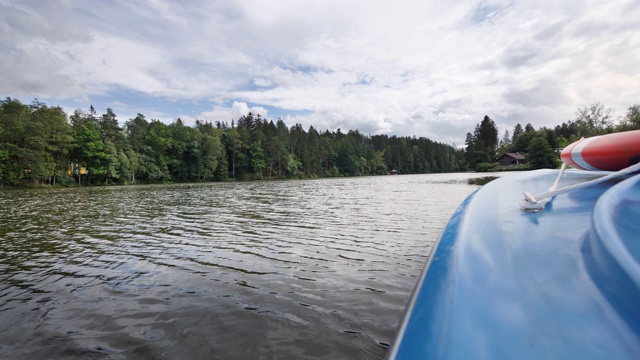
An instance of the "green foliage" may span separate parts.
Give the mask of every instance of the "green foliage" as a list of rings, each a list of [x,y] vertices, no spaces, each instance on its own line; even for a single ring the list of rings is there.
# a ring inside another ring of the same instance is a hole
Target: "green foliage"
[[[493,120],[487,116],[485,116],[481,123],[476,127],[474,134],[475,144],[476,148],[480,149],[487,152],[490,157],[494,157],[496,151],[498,140],[498,130]]]
[[[476,165],[475,170],[475,171],[480,172],[488,172],[497,170],[498,166],[496,163],[492,162],[486,162],[484,163],[480,163]]]
[[[577,127],[577,135],[584,137],[589,137],[612,132],[611,109],[606,109],[602,103],[595,103],[588,107],[578,109],[575,120],[574,121]]]
[[[66,115],[60,107],[51,108],[36,100],[31,106],[22,105],[19,101],[8,98],[0,103],[0,183],[14,185],[31,182],[40,184],[45,182],[55,184],[56,178],[66,170],[66,157],[72,144],[71,130],[66,121]]]
[[[479,171],[497,170],[494,163],[496,152],[527,152],[532,167],[554,167],[558,156],[552,149],[565,146],[586,133],[595,134],[640,128],[640,108],[636,105],[631,107],[619,126],[613,126],[608,113],[600,103],[579,110],[575,119],[553,129],[542,128],[536,131],[530,123],[523,128],[518,124],[510,136],[507,130],[499,143],[495,123],[486,115],[472,134],[467,134],[466,149],[462,150],[424,138],[379,135],[367,136],[354,129],[344,133],[340,130],[319,132],[311,126],[307,131],[299,123],[287,128],[283,120],[269,121],[250,112],[231,124],[221,122],[211,123],[197,120],[195,126],[187,126],[179,119],[169,125],[156,120],[147,121],[142,113],[119,127],[116,114],[109,108],[104,115],[98,115],[92,106],[87,112],[78,109],[68,117],[60,107],[51,107],[36,100],[30,106],[9,98],[0,102],[0,185],[132,184],[137,183],[215,181],[229,179],[378,175],[395,170],[401,174],[460,171],[467,168]]]
[[[75,184],[75,180],[72,176],[65,173],[61,175],[57,178],[57,182],[53,185],[58,185],[60,186],[67,187],[71,186]]]
[[[515,143],[517,139],[524,131],[520,123],[517,123],[515,127],[514,127],[511,143]]]
[[[21,165],[21,149],[13,144],[7,143],[2,143],[0,146],[0,183],[14,185],[18,184],[25,175],[23,167]]]
[[[117,170],[118,174],[117,178],[120,182],[125,184],[132,183],[131,179],[134,173],[133,170],[132,161],[131,157],[127,156],[124,150],[120,149],[117,154],[117,162],[118,166]]]
[[[531,141],[539,134],[534,130],[530,130],[525,132],[524,132],[517,137],[515,141],[511,146],[509,152],[515,153],[516,152],[525,153],[527,150]]]
[[[384,160],[385,158],[385,154],[384,150],[382,151],[375,151],[374,157],[370,160],[369,167],[370,168],[372,173],[378,175],[383,175],[387,174],[387,165],[386,165]]]
[[[505,130],[504,134],[498,145],[497,153],[496,154],[496,158],[500,157],[506,153],[510,152],[511,142],[512,144],[512,138],[510,135],[508,130]]]
[[[105,143],[102,137],[96,122],[89,117],[84,117],[75,123],[73,136],[74,138],[75,148],[71,162],[77,165],[73,168],[80,169],[85,168],[88,172],[86,179],[89,183],[94,183],[103,182],[108,175],[109,155],[105,150]],[[79,183],[82,180],[79,174]],[[75,115],[80,115],[77,111]]]
[[[640,130],[640,105],[635,105],[628,108],[628,111],[620,125],[620,130],[624,131],[633,130]]]
[[[510,171],[524,171],[531,170],[531,166],[528,164],[523,164],[525,165],[504,166],[499,166],[493,170],[491,171],[497,171],[501,172]]]
[[[483,120],[476,127],[473,135],[468,132],[465,143],[466,146],[465,155],[470,170],[483,171],[478,168],[479,165],[485,163],[492,163],[495,157],[498,143],[498,130],[493,120],[486,115]]]
[[[498,179],[498,177],[492,176],[486,176],[482,177],[469,179],[467,181],[468,184],[473,185],[485,185],[494,180]]]
[[[354,129],[345,134],[339,130],[319,132],[311,126],[307,131],[298,123],[288,129],[282,120],[268,121],[251,113],[242,116],[237,123],[216,122],[216,125],[198,120],[193,127],[186,126],[179,118],[169,126],[157,120],[147,121],[142,113],[128,120],[122,129],[118,124],[116,114],[110,109],[100,117],[92,106],[87,113],[77,109],[68,119],[60,108],[51,108],[36,101],[31,107],[10,99],[2,103],[0,118],[3,125],[0,129],[0,184],[37,183],[55,183],[56,179],[67,185],[72,182],[79,184],[122,184],[224,180],[228,178],[252,179],[300,177],[379,175],[394,169],[402,174],[431,172],[460,171],[465,167],[464,153],[444,144],[436,143],[428,139],[380,135],[366,136]],[[16,130],[21,136],[8,136],[8,129]]]
[[[500,156],[506,153],[514,153],[518,152],[527,154],[528,165],[524,165],[520,167],[508,167],[509,170],[521,170],[557,167],[559,160],[556,149],[561,149],[583,137],[595,136],[612,132],[640,129],[640,105],[630,106],[626,115],[616,127],[611,118],[611,110],[600,103],[595,103],[589,106],[577,110],[575,119],[561,124],[552,129],[543,127],[537,130],[529,123],[523,128],[518,122],[514,128],[510,139],[507,130],[499,143],[498,154]],[[490,134],[493,140],[493,133],[488,131],[490,123],[485,116],[484,127],[482,123],[477,125],[474,134],[467,133],[465,156],[469,170],[483,171],[490,168],[491,159],[491,151],[486,146],[486,142],[478,140],[480,134]],[[497,168],[496,170],[503,171],[507,168]]]
[[[545,138],[541,136],[537,136],[532,139],[527,150],[527,158],[532,169],[551,168],[556,168],[558,164],[558,157]]]

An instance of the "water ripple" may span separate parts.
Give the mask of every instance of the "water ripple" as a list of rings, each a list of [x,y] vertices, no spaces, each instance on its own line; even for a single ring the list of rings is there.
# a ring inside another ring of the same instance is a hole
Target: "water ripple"
[[[325,358],[371,359],[384,357],[406,302],[436,238],[459,202],[477,187],[466,183],[467,174],[445,174],[291,181],[22,190],[0,192],[0,311],[3,321],[0,327],[0,358],[224,358],[263,357],[308,359]]]

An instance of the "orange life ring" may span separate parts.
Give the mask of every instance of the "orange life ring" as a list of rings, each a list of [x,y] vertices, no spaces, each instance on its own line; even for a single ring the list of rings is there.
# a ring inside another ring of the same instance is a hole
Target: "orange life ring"
[[[594,170],[617,171],[640,162],[640,130],[634,130],[625,132],[615,133],[587,138],[584,138],[571,144],[562,150],[561,155],[562,161],[569,166],[584,170]]]

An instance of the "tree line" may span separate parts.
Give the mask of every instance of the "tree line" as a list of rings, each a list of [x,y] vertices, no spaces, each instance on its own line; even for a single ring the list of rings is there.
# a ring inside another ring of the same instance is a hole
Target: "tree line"
[[[494,161],[506,153],[519,153],[526,155],[528,162],[527,169],[554,168],[558,166],[560,160],[556,150],[561,149],[583,137],[588,137],[610,133],[633,130],[640,130],[640,104],[629,107],[624,117],[617,122],[611,117],[612,110],[607,108],[600,102],[578,109],[574,118],[552,128],[542,127],[537,130],[529,123],[523,128],[521,124],[516,124],[512,132],[505,130],[502,138],[498,139],[498,130],[493,120],[488,115],[477,125],[473,133],[467,133],[465,144],[465,158],[469,170],[480,171],[497,170],[497,165]]]
[[[340,130],[319,132],[312,125],[307,131],[299,123],[289,127],[280,119],[274,121],[249,113],[230,123],[197,120],[194,126],[186,126],[179,117],[170,125],[154,119],[148,120],[140,113],[121,127],[111,108],[99,116],[92,105],[88,111],[77,110],[68,116],[60,106],[50,106],[36,100],[31,104],[24,104],[15,99],[7,98],[0,102],[0,185],[23,185],[120,184],[215,181],[234,179],[299,178],[388,174],[392,169],[402,174],[464,171],[467,165],[463,150],[425,138],[379,135],[367,136],[354,129],[344,133]]]

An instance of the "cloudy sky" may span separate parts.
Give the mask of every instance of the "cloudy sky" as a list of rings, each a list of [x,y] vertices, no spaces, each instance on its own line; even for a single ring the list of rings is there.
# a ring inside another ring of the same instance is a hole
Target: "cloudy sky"
[[[110,106],[122,124],[137,113],[169,123],[179,116],[189,125],[197,119],[228,122],[250,111],[274,120],[281,116],[290,127],[297,122],[320,130],[359,129],[362,133],[424,136],[440,142],[461,144],[485,114],[496,122],[501,134],[518,122],[539,127],[556,125],[573,118],[577,109],[599,102],[614,110],[614,117],[623,116],[629,106],[640,103],[640,0],[584,0],[478,1],[474,0],[302,1],[286,0],[198,1],[86,1],[0,0],[0,96],[17,98],[28,104],[35,98],[52,105],[59,105],[69,112],[94,106],[100,115]]]

